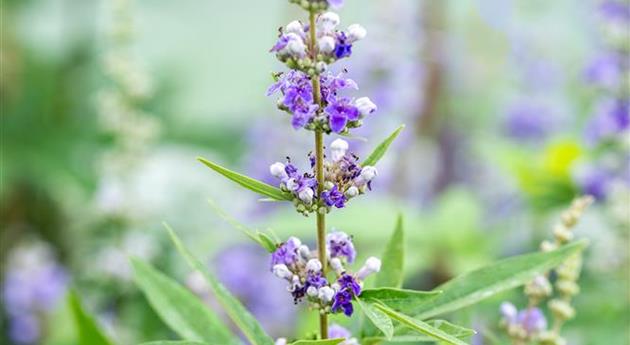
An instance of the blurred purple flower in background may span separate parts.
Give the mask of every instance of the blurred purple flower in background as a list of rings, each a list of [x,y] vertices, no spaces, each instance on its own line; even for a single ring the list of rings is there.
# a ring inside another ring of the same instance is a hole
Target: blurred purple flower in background
[[[64,267],[57,262],[52,249],[45,242],[35,242],[17,247],[10,253],[6,265],[6,270],[2,290],[3,301],[9,320],[9,336],[15,342],[21,344],[34,344],[38,342],[42,327],[40,323],[42,317],[53,309],[65,294],[68,282],[68,275]]]
[[[347,329],[337,324],[331,324],[329,328],[329,338],[333,339],[338,338],[345,338],[346,340],[339,345],[359,345],[358,340],[352,336],[351,332]]]
[[[609,139],[622,133],[630,128],[630,99],[603,99],[596,105],[594,114],[587,124],[585,136],[587,140],[590,144],[596,144],[602,140]]]
[[[219,278],[228,289],[241,300],[244,304],[272,335],[289,334],[293,329],[296,310],[293,305],[286,303],[286,288],[284,283],[268,273],[269,268],[268,253],[258,246],[253,244],[240,244],[231,246],[217,254],[212,264]],[[273,313],[268,312],[273,309]]]
[[[553,125],[553,115],[549,108],[531,101],[520,101],[510,106],[507,112],[504,122],[504,129],[507,135],[518,140],[538,140],[543,139],[552,131]]]
[[[624,59],[628,59],[624,55],[617,52],[603,52],[594,57],[587,66],[584,73],[585,79],[587,82],[600,87],[608,89],[613,89],[619,86],[624,77],[623,70]]]

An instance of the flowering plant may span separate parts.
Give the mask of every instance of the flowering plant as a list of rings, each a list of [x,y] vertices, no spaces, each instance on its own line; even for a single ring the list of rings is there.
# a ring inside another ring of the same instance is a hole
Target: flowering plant
[[[326,10],[341,7],[343,0],[292,0],[308,12],[308,22],[293,21],[281,29],[278,40],[270,49],[290,70],[275,74],[268,95],[280,94],[278,107],[291,115],[291,125],[296,129],[304,128],[314,133],[314,150],[308,156],[311,170],[301,173],[291,160],[270,164],[270,174],[278,179],[278,188],[236,172],[202,158],[198,159],[205,165],[234,182],[272,201],[292,203],[299,214],[316,216],[316,248],[310,248],[295,236],[282,240],[271,233],[246,231],[248,236],[268,251],[270,256],[269,272],[287,283],[287,303],[304,303],[319,316],[319,333],[299,339],[272,339],[247,309],[226,289],[212,272],[189,252],[173,230],[167,227],[177,249],[192,269],[203,276],[216,300],[249,343],[257,345],[292,344],[300,345],[371,344],[394,341],[435,341],[446,344],[461,344],[476,331],[436,318],[474,304],[497,293],[525,284],[583,250],[585,243],[579,241],[546,251],[506,259],[456,278],[431,291],[418,291],[403,289],[405,247],[403,219],[399,217],[391,237],[380,257],[369,257],[361,267],[354,271],[350,268],[357,256],[352,236],[339,230],[327,231],[326,218],[328,213],[347,206],[352,199],[376,187],[377,164],[404,126],[397,128],[362,161],[349,150],[349,143],[339,137],[331,142],[326,157],[324,135],[346,135],[378,108],[368,97],[353,99],[342,95],[345,90],[358,88],[356,83],[342,75],[329,72],[329,66],[351,56],[353,44],[366,37],[366,30],[358,24],[350,25],[346,31],[337,30],[340,20],[339,15]],[[239,344],[243,341],[222,321],[217,311],[210,309],[188,290],[139,259],[132,259],[136,282],[160,317],[183,341],[175,344]],[[332,313],[354,318],[359,313],[365,316],[355,322],[352,331],[328,322]],[[107,338],[100,336],[92,344],[108,344]]]

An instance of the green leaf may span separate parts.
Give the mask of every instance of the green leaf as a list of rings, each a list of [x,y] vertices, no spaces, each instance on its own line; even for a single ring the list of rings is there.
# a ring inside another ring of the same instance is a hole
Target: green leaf
[[[407,328],[403,328],[404,333],[396,334],[390,339],[379,336],[372,336],[361,339],[361,344],[366,345],[378,344],[382,342],[395,343],[403,342],[404,343],[429,342],[433,341],[434,339],[426,335],[420,334],[412,334],[414,331]],[[450,323],[444,320],[431,320],[426,322],[429,325],[457,338],[462,339],[469,337],[477,333],[474,330]]]
[[[388,148],[391,144],[405,127],[405,125],[401,125],[391,134],[382,142],[378,145],[375,149],[361,164],[363,166],[374,166],[384,155]]]
[[[291,345],[336,345],[340,343],[345,341],[345,339],[343,338],[337,338],[333,339],[313,340],[298,340],[290,344]]]
[[[380,310],[375,308],[373,304],[370,300],[363,301],[362,299],[356,298],[356,299],[362,311],[373,324],[375,326],[384,334],[386,339],[391,339],[394,333],[394,329],[392,321],[385,313]]]
[[[199,161],[213,170],[244,187],[255,192],[276,200],[289,201],[293,199],[292,195],[270,185],[247,176],[237,173],[198,156]]]
[[[379,336],[372,336],[361,339],[361,344],[366,345],[378,344],[386,341],[388,343],[412,343],[429,342],[434,341],[434,339],[424,334],[418,334],[414,331],[408,328],[404,328],[402,333],[394,335],[391,339]],[[429,325],[455,337],[461,339],[467,338],[477,334],[474,330],[453,324],[447,321],[441,320],[432,320],[425,322]]]
[[[68,295],[68,303],[72,312],[78,333],[78,345],[113,345],[113,343],[98,326],[93,317],[86,313],[77,295],[73,290]]]
[[[443,292],[438,290],[426,292],[427,291],[420,291],[403,289],[387,288],[377,288],[375,289],[366,289],[362,291],[360,297],[365,300],[377,301],[393,309],[409,314],[415,314],[428,301],[435,298]]]
[[[587,245],[587,241],[578,241],[549,252],[540,252],[507,258],[485,267],[460,276],[436,288],[442,290],[442,294],[422,305],[416,316],[419,319],[425,319],[457,310],[469,306],[498,293],[520,286],[530,281],[536,276],[544,273],[557,266],[569,257],[583,250]]]
[[[238,230],[242,231],[243,233],[267,251],[271,253],[276,250],[276,241],[272,240],[268,235],[257,230],[255,232],[244,225],[238,221],[233,217],[226,212],[211,199],[209,199],[208,202],[210,206],[220,217],[231,225]],[[169,225],[163,223],[166,227]]]
[[[382,261],[381,271],[376,276],[375,286],[380,287],[394,287],[398,288],[402,286],[404,275],[404,242],[403,219],[402,215],[399,214],[394,231],[381,257]]]
[[[213,311],[203,304],[201,300],[187,289],[147,264],[137,259],[131,258],[135,281],[147,298],[153,308],[164,322],[176,333],[181,337],[188,340],[201,341],[224,344],[239,344],[238,340],[231,333],[228,328]]]
[[[466,345],[466,343],[451,335],[422,321],[418,320],[406,315],[399,313],[388,307],[381,304],[374,304],[375,307],[383,312],[393,319],[398,321],[402,324],[418,332],[426,335],[436,340],[455,345]]]
[[[211,344],[204,343],[200,343],[195,341],[181,340],[160,340],[156,341],[153,341],[146,343],[139,344],[142,345],[209,345]]]
[[[207,268],[186,249],[181,241],[172,229],[167,224],[166,227],[175,246],[191,268],[203,274],[211,289],[215,295],[218,301],[223,307],[228,315],[231,319],[243,333],[248,340],[254,345],[274,345],[274,341],[268,336],[258,322],[244,307],[237,298],[232,295]]]

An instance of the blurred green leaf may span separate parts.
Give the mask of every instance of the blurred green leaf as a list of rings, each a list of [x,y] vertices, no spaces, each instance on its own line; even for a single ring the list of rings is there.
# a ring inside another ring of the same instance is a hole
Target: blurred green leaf
[[[547,253],[540,252],[511,257],[482,268],[460,276],[438,287],[443,293],[422,305],[415,318],[425,319],[460,309],[469,306],[498,293],[524,284],[530,281],[536,276],[544,273],[557,266],[567,258],[583,250],[587,246],[587,241],[578,241]]]
[[[393,319],[398,321],[405,326],[410,328],[418,332],[426,335],[436,340],[455,345],[465,345],[467,344],[454,336],[440,329],[434,327],[429,324],[393,310],[388,307],[381,304],[374,304],[375,308],[380,310]]]
[[[403,219],[402,215],[399,214],[394,231],[381,257],[382,261],[382,266],[380,271],[376,276],[375,286],[380,287],[394,287],[398,288],[402,286],[404,275],[404,240]]]
[[[289,193],[286,193],[279,189],[270,185],[247,176],[237,173],[198,156],[199,161],[213,170],[244,187],[252,191],[279,201],[289,201],[293,199]]]
[[[231,225],[242,232],[259,245],[270,253],[276,251],[276,242],[270,237],[266,234],[257,230],[252,230],[238,221],[233,217],[231,216],[220,207],[211,199],[209,199],[208,202],[212,209],[223,219]],[[168,227],[165,223],[164,225]]]
[[[391,134],[382,142],[377,146],[374,150],[361,164],[363,166],[374,166],[384,155],[391,144],[405,127],[405,125],[401,125]]]
[[[236,344],[240,343],[215,313],[211,310],[196,296],[179,284],[147,264],[133,257],[131,260],[134,271],[134,279],[149,301],[152,307],[172,330],[184,339],[198,341],[204,341],[222,344]]]
[[[369,299],[364,302],[361,298],[356,298],[356,302],[357,301],[362,311],[372,323],[375,326],[384,334],[386,339],[391,339],[393,335],[394,331],[392,320],[385,313],[380,310],[375,308],[373,304]]]
[[[93,318],[85,312],[77,295],[73,290],[68,295],[68,302],[72,311],[78,333],[78,345],[113,345],[113,344],[99,327]]]
[[[374,336],[368,337],[361,339],[361,344],[366,345],[378,344],[382,342],[393,343],[405,343],[428,342],[434,341],[433,338],[426,335],[418,334],[412,334],[413,331],[407,328],[402,329],[406,333],[396,334],[390,340],[384,337]],[[444,320],[430,320],[425,322],[433,327],[453,336],[460,339],[467,338],[477,333],[474,330],[450,323]]]
[[[343,338],[336,338],[334,339],[312,340],[298,340],[290,344],[291,345],[336,345],[346,340]]]
[[[418,312],[427,301],[429,301],[442,293],[440,290],[432,291],[420,291],[404,289],[386,288],[377,288],[375,289],[367,289],[363,290],[360,296],[363,300],[377,301],[393,309],[409,314],[414,314]]]
[[[237,298],[232,295],[207,268],[186,249],[181,241],[174,231],[169,226],[165,224],[171,238],[177,249],[191,268],[203,274],[211,289],[214,293],[218,301],[223,307],[227,314],[253,345],[274,345],[274,341],[265,332],[262,327],[258,322],[246,309]]]

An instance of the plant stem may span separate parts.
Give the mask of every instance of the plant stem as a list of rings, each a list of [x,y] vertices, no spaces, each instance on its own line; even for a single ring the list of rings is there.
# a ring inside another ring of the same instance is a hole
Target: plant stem
[[[317,189],[317,201],[321,200],[321,196],[323,189],[324,182],[323,163],[324,154],[323,133],[320,129],[315,129],[315,136],[316,169]],[[321,213],[317,210],[317,237],[318,257],[322,264],[322,273],[324,277],[326,276],[327,266],[326,248],[325,239],[326,234],[325,221],[325,213]],[[310,10],[309,15],[310,49],[313,62],[316,58],[316,47],[315,12]],[[312,77],[313,96],[315,103],[321,107],[321,89],[319,76],[317,75]],[[328,339],[328,322],[326,313],[320,313],[320,335],[321,339]]]

